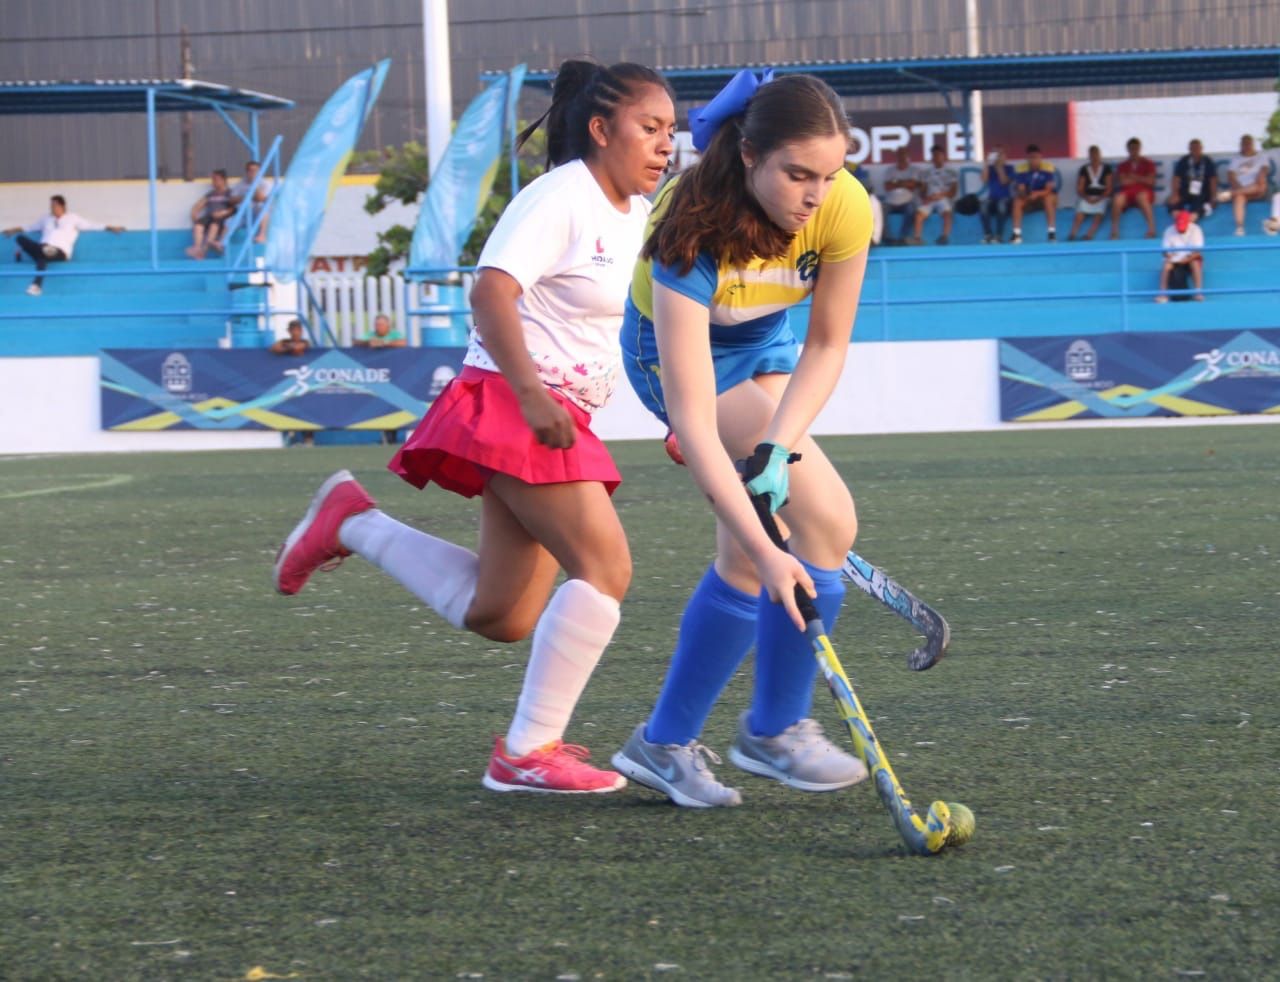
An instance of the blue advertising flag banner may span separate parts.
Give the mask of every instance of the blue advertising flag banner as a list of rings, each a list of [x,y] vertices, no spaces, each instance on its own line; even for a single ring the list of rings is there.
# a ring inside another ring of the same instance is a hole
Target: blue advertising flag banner
[[[267,266],[275,271],[279,282],[289,283],[302,275],[312,245],[321,226],[326,208],[346,168],[366,119],[380,91],[390,63],[388,58],[346,80],[322,107],[294,154],[274,199],[265,252]]]
[[[507,119],[514,119],[514,102],[518,97],[527,67],[521,63],[506,75],[494,81],[474,99],[464,112],[429,182],[411,244],[409,266],[418,269],[446,269],[454,266],[491,191],[501,158]]]
[[[278,355],[263,349],[112,349],[100,353],[101,413],[103,430],[148,431],[183,429],[262,429],[288,431],[334,429],[383,431],[414,426],[438,394],[461,369],[465,348],[318,349],[301,356]]]
[[[1138,418],[1152,416],[1214,416],[1244,414],[1280,414],[1280,328],[1236,331],[1116,334],[1070,337],[1002,339],[999,343],[1001,420],[1026,422],[1098,418]]]

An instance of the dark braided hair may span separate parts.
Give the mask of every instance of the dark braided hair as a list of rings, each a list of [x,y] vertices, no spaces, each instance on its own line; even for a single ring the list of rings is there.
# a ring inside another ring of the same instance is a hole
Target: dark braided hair
[[[639,89],[646,85],[655,85],[672,95],[667,81],[653,69],[634,63],[620,63],[607,67],[587,60],[571,59],[562,63],[553,84],[551,108],[518,136],[517,146],[521,146],[545,119],[547,127],[547,167],[551,168],[571,160],[588,158],[594,145],[589,130],[590,119],[598,116],[611,120],[620,106],[636,98]]]

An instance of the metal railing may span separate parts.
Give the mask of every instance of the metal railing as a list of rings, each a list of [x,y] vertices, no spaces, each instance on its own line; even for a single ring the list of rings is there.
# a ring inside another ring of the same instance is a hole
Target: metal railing
[[[61,320],[94,318],[165,319],[194,317],[225,318],[227,339],[234,343],[238,327],[242,337],[251,333],[259,336],[270,328],[274,317],[297,317],[314,340],[319,335],[313,326],[314,310],[300,303],[272,304],[270,271],[259,265],[205,268],[184,263],[168,267],[105,268],[91,264],[56,264],[36,274],[30,269],[0,269],[0,278],[31,278],[34,274],[46,278],[71,279],[95,277],[118,278],[147,278],[201,275],[224,276],[239,289],[251,289],[255,298],[251,304],[234,304],[236,290],[230,288],[226,294],[227,301],[223,306],[200,307],[185,306],[175,309],[135,306],[107,310],[59,309],[43,299],[40,311],[0,306],[0,324],[8,320],[46,319]]]
[[[1060,292],[1002,290],[998,292],[941,294],[934,296],[893,296],[892,268],[923,263],[938,267],[945,264],[990,261],[995,259],[1020,261],[1041,258],[1069,261],[1073,256],[1066,243],[1053,248],[1018,246],[974,246],[970,252],[961,249],[943,256],[934,251],[914,254],[910,251],[894,249],[886,256],[881,248],[870,254],[869,265],[875,267],[875,274],[867,276],[859,306],[860,315],[880,312],[882,340],[893,340],[890,311],[894,307],[964,304],[1000,305],[1033,302],[1061,302],[1087,300],[1115,300],[1119,302],[1121,329],[1128,332],[1131,325],[1131,313],[1136,301],[1148,303],[1161,292],[1158,288],[1159,258],[1166,250],[1158,240],[1124,245],[1084,247],[1075,255],[1082,259],[1116,256],[1116,267],[1108,272],[1120,274],[1119,289]],[[1238,295],[1280,293],[1280,240],[1273,242],[1252,241],[1208,243],[1193,250],[1204,254],[1245,251],[1270,251],[1277,259],[1277,276],[1254,287],[1219,287],[1180,291],[1208,295]],[[1152,277],[1150,288],[1131,286],[1131,258],[1135,256],[1155,256],[1154,269],[1141,270],[1142,275]],[[1094,268],[1088,271],[1099,276],[1107,275],[1108,271]]]
[[[476,266],[458,266],[434,268],[409,267],[403,272],[404,292],[403,308],[406,315],[421,319],[423,342],[443,346],[460,346],[466,344],[472,317],[470,294],[475,282]]]

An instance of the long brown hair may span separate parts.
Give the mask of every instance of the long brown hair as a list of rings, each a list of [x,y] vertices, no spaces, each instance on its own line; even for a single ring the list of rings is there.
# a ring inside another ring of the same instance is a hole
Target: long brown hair
[[[788,75],[762,85],[751,98],[744,113],[730,118],[719,127],[699,162],[676,182],[668,206],[642,249],[642,257],[690,271],[699,253],[705,251],[736,266],[743,266],[754,257],[773,258],[784,255],[795,235],[773,224],[747,187],[742,150],[749,147],[760,161],[783,144],[847,132],[847,118],[839,96],[823,81],[810,75]]]
[[[594,146],[589,129],[591,118],[598,116],[611,120],[620,106],[635,99],[639,89],[646,85],[658,86],[671,95],[672,91],[666,80],[657,72],[645,66],[627,62],[606,66],[588,60],[570,59],[561,64],[553,84],[551,107],[541,118],[521,132],[517,139],[517,147],[523,144],[545,119],[547,128],[547,168],[553,167],[574,159],[586,159],[592,154]]]

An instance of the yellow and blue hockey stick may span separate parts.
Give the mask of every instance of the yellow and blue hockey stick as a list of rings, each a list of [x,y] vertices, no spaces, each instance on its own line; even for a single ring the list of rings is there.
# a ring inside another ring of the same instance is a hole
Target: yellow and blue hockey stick
[[[794,594],[800,612],[806,623],[805,632],[842,718],[849,730],[856,752],[865,765],[879,795],[908,849],[918,855],[935,855],[948,845],[966,841],[972,833],[972,825],[967,822],[968,829],[952,828],[952,806],[940,800],[932,803],[924,820],[917,815],[885,756],[868,719],[832,646],[813,601],[798,585]],[[774,544],[785,551],[788,547],[769,508],[767,496],[752,496],[751,500],[762,524]]]

